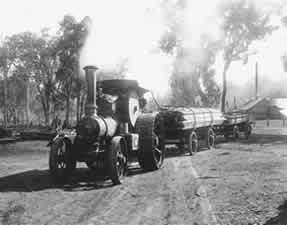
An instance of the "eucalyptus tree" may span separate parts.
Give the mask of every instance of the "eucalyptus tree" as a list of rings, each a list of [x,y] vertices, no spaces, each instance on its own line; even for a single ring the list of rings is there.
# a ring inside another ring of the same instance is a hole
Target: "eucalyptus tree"
[[[271,34],[276,27],[269,24],[269,16],[264,13],[257,8],[254,2],[245,0],[239,0],[235,1],[227,1],[222,4],[220,8],[220,15],[222,15],[222,43],[224,66],[223,65],[222,79],[223,83],[221,99],[221,109],[224,113],[225,109],[225,105],[227,88],[227,73],[233,61],[243,60],[243,62],[247,62],[248,57],[253,53],[250,50],[251,44],[258,40],[263,39],[266,35]]]
[[[85,23],[86,19],[77,23],[76,19],[72,16],[66,15],[60,23],[60,28],[58,34],[57,50],[57,54],[59,61],[59,65],[58,69],[56,73],[56,77],[58,82],[58,90],[60,91],[60,95],[65,99],[65,110],[66,108],[65,119],[69,125],[70,118],[71,104],[71,100],[79,95],[81,90],[83,89],[82,85],[84,85],[81,79],[80,74],[81,70],[80,65],[80,59],[81,51],[85,43],[88,33],[89,26]]]

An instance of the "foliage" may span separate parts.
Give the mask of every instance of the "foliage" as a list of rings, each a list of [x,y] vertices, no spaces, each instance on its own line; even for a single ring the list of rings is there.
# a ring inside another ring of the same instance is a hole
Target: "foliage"
[[[41,34],[40,36],[30,32],[19,33],[7,38],[7,42],[13,51],[15,59],[13,66],[12,74],[23,80],[25,82],[26,96],[26,114],[29,113],[31,100],[30,99],[30,92],[31,84],[35,87],[38,93],[39,99],[42,105],[45,118],[45,123],[48,125],[50,121],[51,106],[55,89],[55,70],[57,66],[57,62],[55,48],[55,40],[47,34],[47,30],[42,30]],[[36,98],[32,95],[32,99]],[[29,121],[29,116],[27,120]]]
[[[66,116],[65,120],[69,125],[70,109],[71,100],[74,96],[80,98],[80,94],[79,89],[83,89],[82,87],[84,84],[79,76],[80,70],[79,63],[81,50],[84,45],[85,41],[87,37],[89,28],[85,22],[77,22],[73,16],[65,16],[63,20],[60,23],[59,37],[57,45],[57,55],[59,58],[59,67],[56,73],[56,77],[58,81],[58,90],[60,90],[60,95],[65,99],[66,103]]]
[[[170,82],[172,93],[172,102],[173,104],[189,106],[203,106],[214,107],[218,104],[220,92],[217,84],[214,79],[215,71],[212,67],[215,61],[215,56],[218,49],[218,43],[210,40],[202,40],[201,47],[196,49],[187,49],[181,48],[177,56],[175,63],[173,75],[171,77]]]
[[[30,107],[37,108],[35,104],[41,103],[46,125],[50,124],[50,119],[56,110],[63,108],[63,102],[69,102],[66,100],[77,97],[77,93],[84,94],[84,81],[79,78],[79,60],[80,50],[84,43],[87,33],[88,26],[86,18],[81,23],[77,23],[73,17],[66,15],[60,25],[58,35],[50,36],[48,29],[43,29],[39,35],[31,32],[24,32],[5,37],[0,49],[0,72],[4,75],[1,84],[3,96],[0,100],[3,102],[4,115],[7,114],[7,118],[19,111],[25,112],[26,116],[26,122],[29,122]],[[10,90],[10,86],[15,88]],[[21,103],[17,99],[21,98]]]
[[[251,45],[254,41],[263,39],[266,35],[271,34],[276,27],[269,25],[269,16],[264,14],[257,8],[253,2],[245,0],[239,0],[237,1],[226,1],[220,9],[220,14],[223,15],[222,32],[222,43],[224,64],[223,75],[223,85],[221,101],[221,110],[225,112],[226,84],[226,75],[229,68],[232,62],[238,60],[242,60],[245,62],[247,62],[249,56],[254,53],[249,51]]]
[[[184,12],[187,2],[186,0],[178,0],[176,1],[165,1],[163,6],[166,16],[166,21],[168,26],[168,30],[163,35],[159,42],[159,48],[165,53],[174,55],[175,59],[174,61],[173,72],[170,78],[171,96],[171,103],[175,105],[196,106],[215,106],[218,104],[219,96],[219,88],[214,79],[215,71],[212,67],[215,61],[215,56],[218,49],[218,42],[213,40],[206,35],[201,35],[201,45],[196,47],[184,47],[183,43],[184,41]]]

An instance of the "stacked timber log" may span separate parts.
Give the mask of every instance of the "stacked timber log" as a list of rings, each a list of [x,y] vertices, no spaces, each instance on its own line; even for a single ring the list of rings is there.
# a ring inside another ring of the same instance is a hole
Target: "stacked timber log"
[[[225,116],[227,120],[226,119],[226,124],[232,125],[233,124],[238,124],[243,123],[249,121],[249,115],[247,113],[237,112],[229,112],[225,114]]]
[[[209,108],[193,108],[173,107],[168,107],[160,112],[161,116],[162,116],[165,123],[165,128],[168,129],[186,130],[199,128],[201,127],[205,127],[219,125],[223,124],[226,119],[222,113],[218,110]]]

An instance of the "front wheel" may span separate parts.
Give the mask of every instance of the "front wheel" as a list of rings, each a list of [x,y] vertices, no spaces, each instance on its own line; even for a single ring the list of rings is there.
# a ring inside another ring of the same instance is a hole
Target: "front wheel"
[[[124,176],[127,169],[127,158],[125,152],[126,154],[126,147],[125,142],[123,138],[119,136],[117,136],[112,139],[107,155],[107,164],[109,176],[113,183],[113,184],[118,185],[116,184],[121,184]]]
[[[50,174],[55,181],[60,182],[66,181],[66,180],[70,178],[72,173],[76,167],[76,161],[73,159],[72,154],[72,150],[70,141],[65,139],[61,137],[60,137],[53,141],[51,145],[49,157],[49,166]]]

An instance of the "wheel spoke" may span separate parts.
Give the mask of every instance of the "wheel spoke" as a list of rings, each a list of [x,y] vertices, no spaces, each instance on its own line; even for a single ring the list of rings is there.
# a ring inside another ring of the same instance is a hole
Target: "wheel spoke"
[[[117,154],[117,172],[119,177],[122,177],[124,174],[124,166],[126,162],[126,158],[120,149],[118,149]]]
[[[152,151],[154,151],[154,155],[155,155],[157,161],[159,162],[160,161],[162,156],[162,152],[159,148],[155,147],[154,146],[154,150]]]

